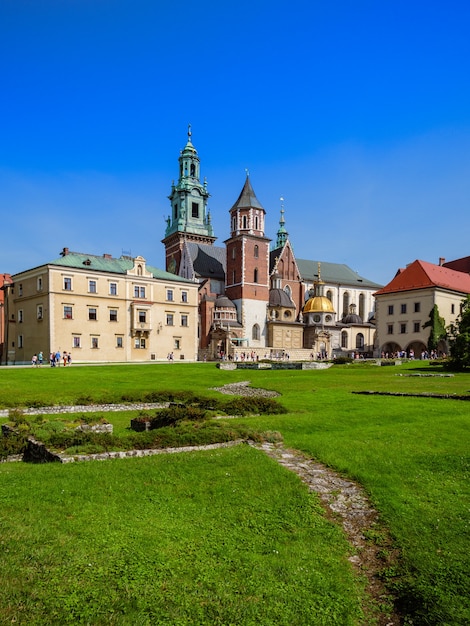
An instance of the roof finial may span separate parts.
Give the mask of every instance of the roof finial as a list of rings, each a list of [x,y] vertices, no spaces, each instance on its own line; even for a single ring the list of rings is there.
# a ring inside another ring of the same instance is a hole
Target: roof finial
[[[320,283],[321,279],[321,264],[322,263],[318,262],[318,280]]]
[[[247,178],[249,178],[249,172],[248,168],[245,168],[245,170]]]
[[[188,127],[188,141],[191,141],[192,132],[191,129],[191,125],[189,122]]]

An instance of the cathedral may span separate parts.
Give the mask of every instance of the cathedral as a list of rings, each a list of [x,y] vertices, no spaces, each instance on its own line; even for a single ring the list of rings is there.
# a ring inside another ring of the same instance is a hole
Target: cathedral
[[[254,192],[248,173],[240,194],[228,212],[227,223],[230,233],[223,246],[217,246],[208,205],[209,194],[206,179],[201,184],[200,161],[189,126],[187,142],[179,156],[179,176],[170,193],[171,212],[166,221],[165,235],[162,241],[165,247],[166,271],[199,283],[198,330],[199,359],[260,359],[264,358],[327,359],[343,355],[364,357],[373,355],[375,336],[374,301],[373,295],[381,286],[359,275],[345,264],[296,259],[287,231],[282,207],[275,242],[266,236],[266,211]]]

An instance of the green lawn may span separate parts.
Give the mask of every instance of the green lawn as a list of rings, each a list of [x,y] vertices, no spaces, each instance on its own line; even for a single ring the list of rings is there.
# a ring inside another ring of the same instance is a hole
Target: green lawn
[[[300,481],[255,450],[244,447],[215,452],[64,466],[0,465],[1,531],[5,549],[0,576],[2,592],[0,623],[49,624],[58,623],[123,624],[350,624],[371,623],[361,616],[362,582],[354,579],[347,563],[348,549],[340,532],[322,517],[315,496],[308,493]],[[417,362],[398,367],[336,366],[326,371],[221,371],[212,364],[178,364],[1,370],[0,405],[67,403],[84,396],[113,401],[124,395],[140,395],[158,389],[191,390],[204,395],[219,395],[211,387],[242,380],[280,392],[288,415],[238,418],[232,422],[249,424],[252,429],[281,431],[286,443],[358,480],[364,486],[403,556],[397,566],[382,573],[396,592],[407,624],[456,625],[470,623],[469,587],[469,441],[470,403],[455,400],[355,395],[352,390],[464,394],[470,391],[470,374],[456,374],[453,378],[405,376],[412,373],[440,371]],[[111,413],[107,417],[123,432],[128,416]]]

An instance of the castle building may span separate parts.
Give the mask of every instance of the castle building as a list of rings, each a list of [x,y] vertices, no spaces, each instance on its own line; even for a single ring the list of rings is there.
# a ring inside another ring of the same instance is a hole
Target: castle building
[[[435,306],[445,326],[454,323],[461,311],[461,304],[466,295],[470,294],[470,257],[445,263],[443,259],[437,264],[416,260],[403,269],[399,269],[393,279],[386,285],[375,293],[376,303],[377,342],[380,353],[390,356],[399,352],[413,353],[417,357],[426,352],[430,331],[426,325],[430,320],[431,312]],[[447,340],[442,338],[437,349],[439,354],[448,354]]]
[[[375,340],[374,307],[373,293],[382,286],[360,276],[344,264],[297,259],[287,232],[283,205],[275,242],[266,236],[267,213],[254,191],[248,173],[238,198],[228,212],[227,222],[230,234],[222,246],[217,246],[207,206],[208,195],[207,182],[200,183],[200,161],[189,129],[187,142],[179,157],[179,177],[177,185],[173,184],[170,196],[171,210],[163,240],[167,270],[199,284],[199,358],[237,357],[248,354],[259,357],[289,353],[292,358],[308,358],[312,355],[327,357],[353,352],[362,355],[372,355]],[[324,309],[316,311],[319,300],[311,299],[316,289],[320,291]]]
[[[72,252],[64,248],[59,258],[38,267],[13,275],[11,281],[4,285],[5,301],[5,362],[14,364],[30,362],[32,355],[41,352],[48,361],[49,353],[59,351],[69,353],[73,362],[130,362],[166,360],[170,353],[175,360],[197,360],[198,287],[196,283],[150,266],[142,256],[114,258],[109,255],[98,256]]]

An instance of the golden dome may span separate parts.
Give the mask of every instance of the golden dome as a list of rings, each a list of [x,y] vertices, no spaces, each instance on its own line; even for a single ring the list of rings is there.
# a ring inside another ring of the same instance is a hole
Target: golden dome
[[[325,296],[314,296],[308,300],[305,304],[303,309],[303,313],[327,312],[334,313],[334,308],[332,303],[330,299]]]

